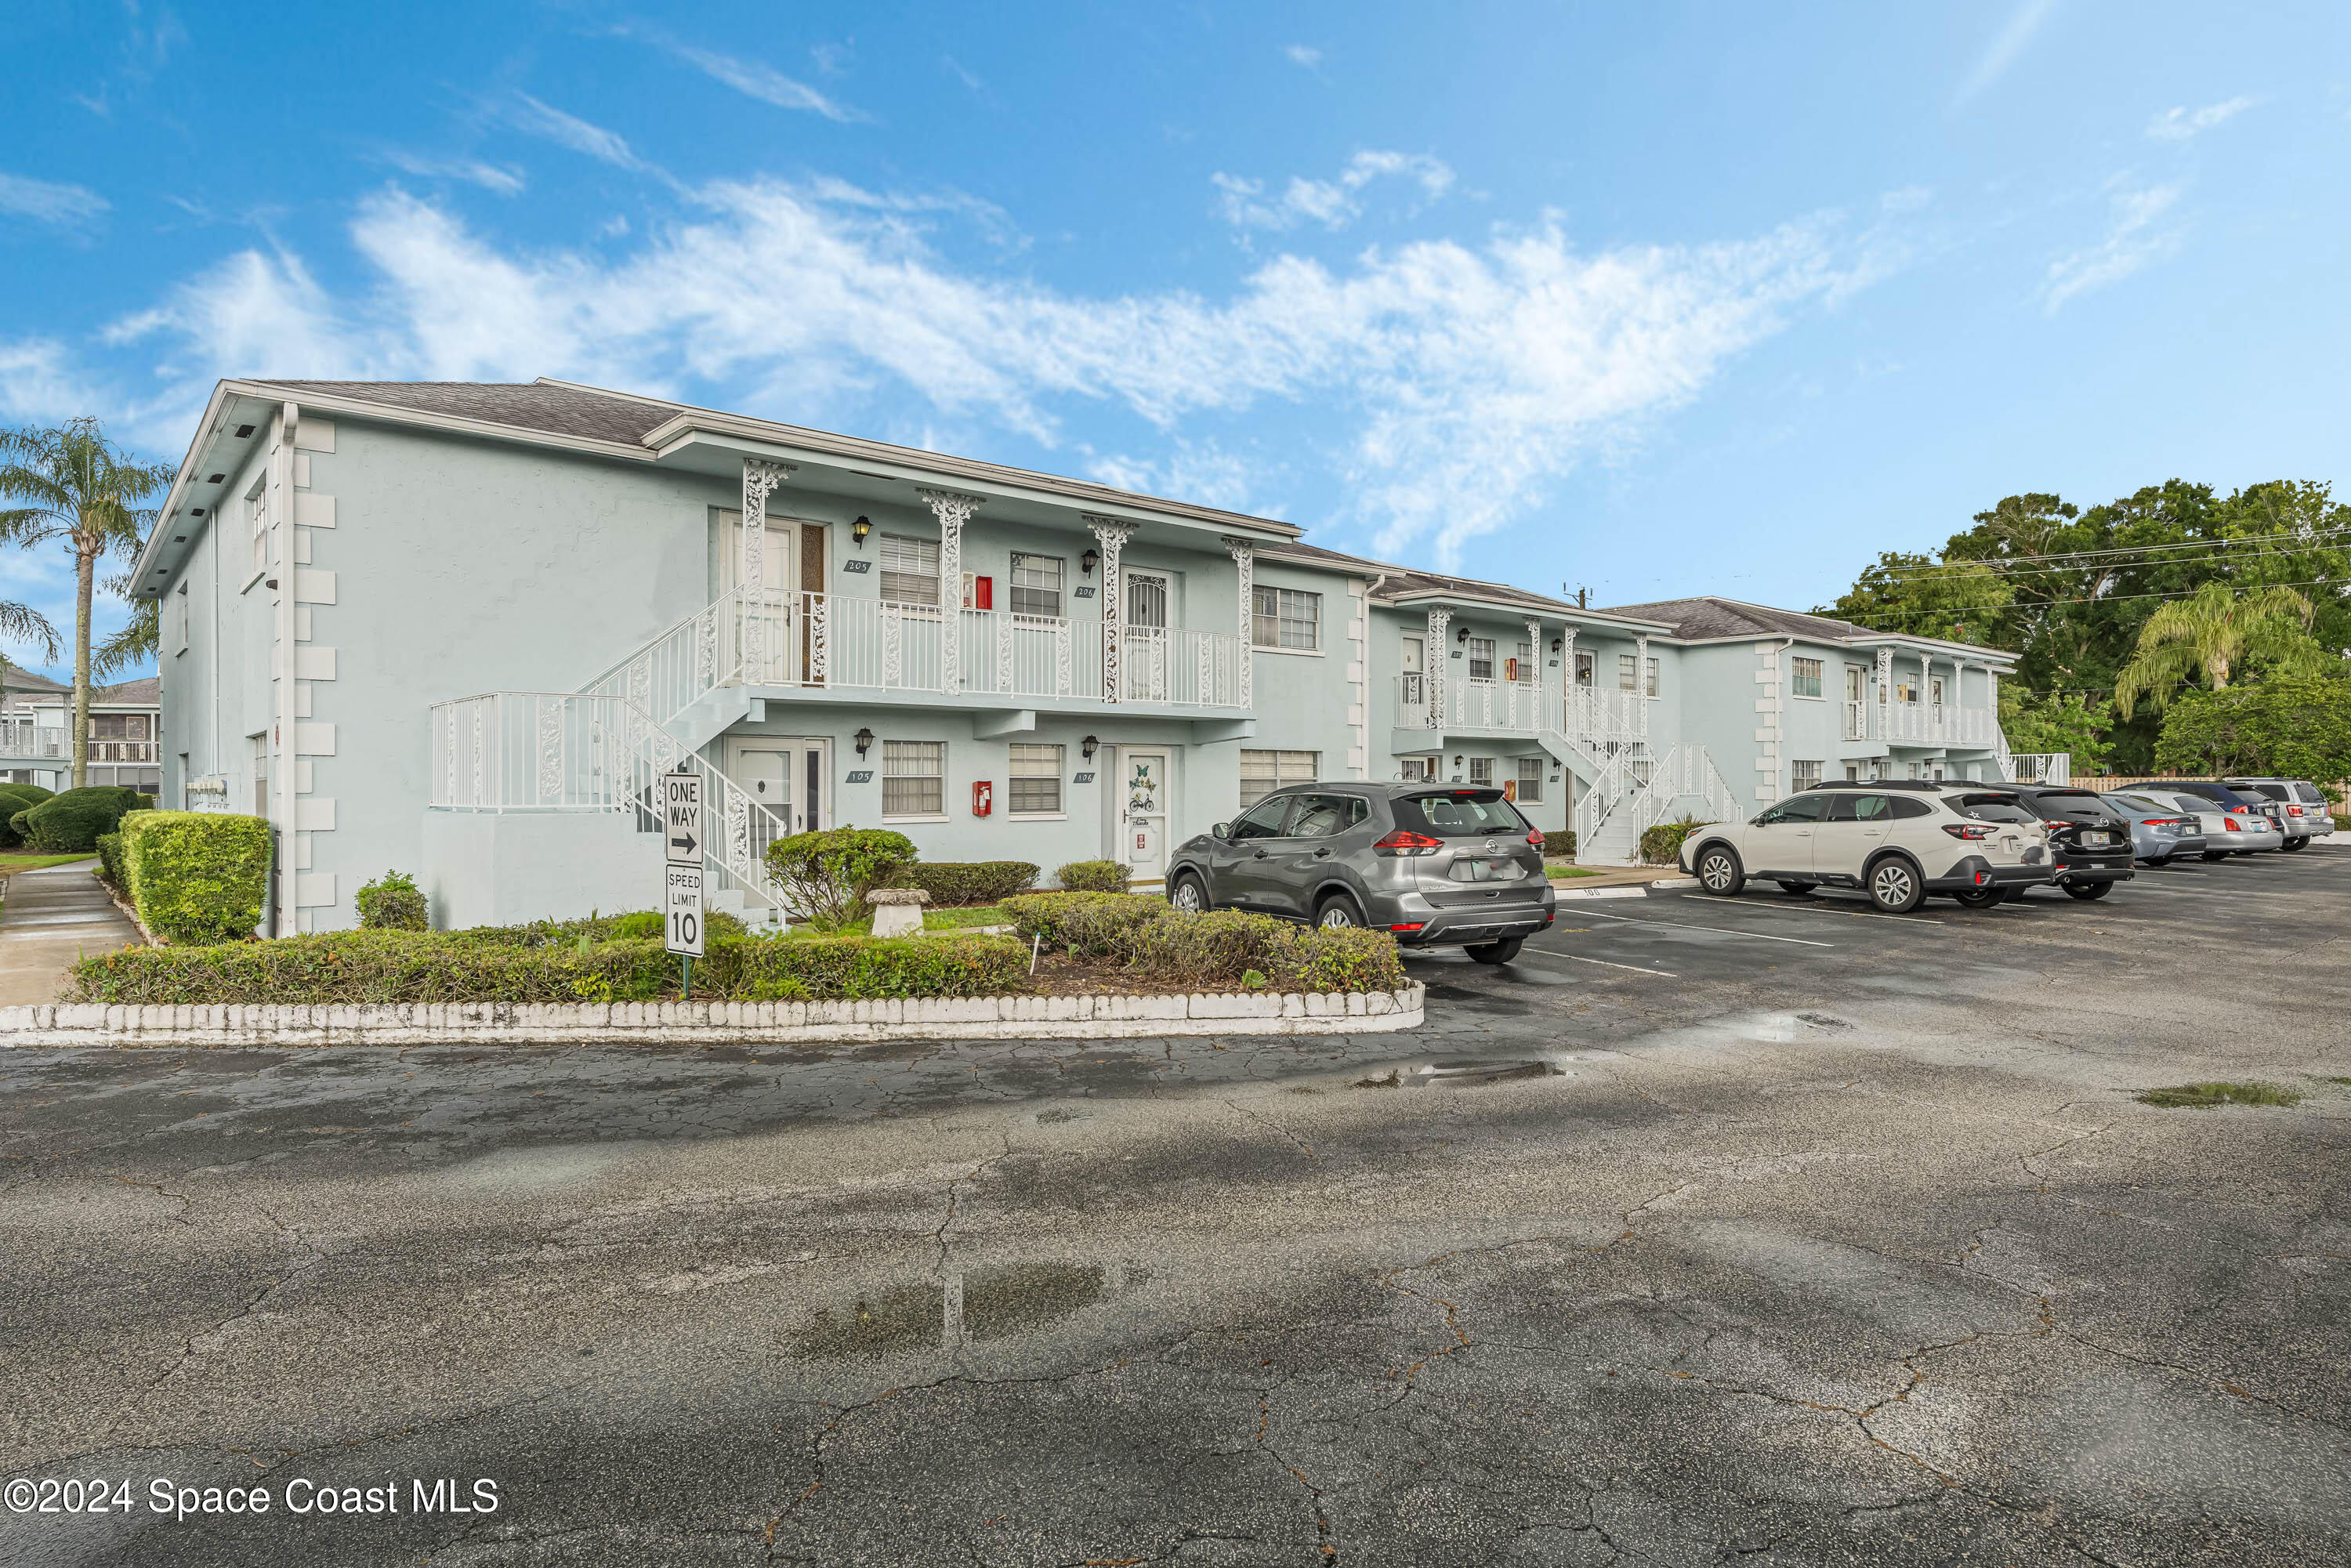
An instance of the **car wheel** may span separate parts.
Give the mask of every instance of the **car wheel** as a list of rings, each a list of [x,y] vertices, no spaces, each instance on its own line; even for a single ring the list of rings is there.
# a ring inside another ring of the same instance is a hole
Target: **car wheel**
[[[2065,892],[2074,898],[2085,901],[2099,899],[2106,895],[2114,884],[2110,882],[2070,883],[2064,885]]]
[[[2281,848],[2287,852],[2297,852],[2304,848],[2309,841],[2306,836],[2284,839]]]
[[[1736,853],[1725,846],[1716,845],[1702,852],[1697,862],[1697,877],[1703,890],[1716,896],[1734,896],[1743,889],[1745,876]]]
[[[1201,914],[1208,911],[1211,905],[1202,881],[1196,873],[1186,872],[1178,874],[1169,894],[1171,904],[1177,912],[1186,914]]]
[[[2207,851],[2202,852],[2200,856],[2201,860],[2207,862],[2215,862],[2227,858],[2230,852],[2220,852]]]
[[[1464,950],[1472,960],[1489,965],[1510,964],[1519,954],[1522,946],[1522,938],[1512,937],[1493,942],[1467,946]]]
[[[1782,881],[1777,884],[1786,893],[1792,895],[1808,895],[1815,891],[1817,884],[1807,883]]]
[[[1906,914],[1918,906],[1925,895],[1923,882],[1916,867],[1905,858],[1891,856],[1879,862],[1869,873],[1867,882],[1869,894],[1874,906],[1884,914]]]
[[[1315,925],[1322,929],[1356,928],[1365,925],[1364,917],[1352,898],[1345,894],[1334,894],[1324,900],[1317,908]]]
[[[1973,910],[1986,909],[2004,901],[2012,890],[1997,887],[1986,887],[1955,893],[1951,895],[1962,907]]]

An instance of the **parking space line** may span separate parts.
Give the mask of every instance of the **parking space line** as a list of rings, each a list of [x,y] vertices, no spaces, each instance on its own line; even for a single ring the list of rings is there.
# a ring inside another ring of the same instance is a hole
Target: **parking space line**
[[[1665,977],[1679,977],[1676,973],[1584,957],[1575,955],[1545,951],[1546,956],[1562,958],[1573,961],[1626,970],[1632,972]]]
[[[1580,917],[1610,920],[1623,923],[1651,925],[1655,927],[1712,932],[1748,938],[1823,947],[1831,947],[1836,945],[1814,940],[1795,938],[1705,925],[1698,925],[1668,921],[1649,921],[1592,912],[1588,912]]]
[[[1839,909],[1824,905],[1803,906],[1769,903],[1748,903],[1742,899],[1725,901],[1715,895],[1684,894],[1677,895],[1686,898],[1701,899],[1725,906],[1782,914],[1830,915],[1851,918],[1870,918],[1944,926],[1947,922],[1920,916],[1896,916],[1869,912]]]

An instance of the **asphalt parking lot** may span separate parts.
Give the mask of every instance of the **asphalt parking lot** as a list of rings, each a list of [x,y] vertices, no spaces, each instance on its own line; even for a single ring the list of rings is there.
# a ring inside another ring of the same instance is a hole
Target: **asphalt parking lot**
[[[1686,888],[1578,902],[1508,970],[1418,956],[1431,1021],[1415,1036],[746,1051],[538,1050],[25,1052],[0,1061],[7,1478],[129,1480],[131,1512],[0,1515],[0,1562],[13,1563],[2273,1563],[2351,1561],[2351,845],[2145,873],[2107,898],[1880,916],[1855,895],[1703,897]],[[2132,1098],[2145,1088],[2221,1078],[2298,1088],[2298,1105],[2163,1111]],[[152,1481],[273,1490],[266,1516],[150,1512]],[[320,1513],[316,1488],[390,1488],[401,1512]]]

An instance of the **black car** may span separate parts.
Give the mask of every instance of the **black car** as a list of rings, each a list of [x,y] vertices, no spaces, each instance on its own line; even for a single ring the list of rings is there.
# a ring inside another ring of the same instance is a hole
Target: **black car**
[[[1166,882],[1169,900],[1182,912],[1236,907],[1330,927],[1364,925],[1390,932],[1401,946],[1458,946],[1480,963],[1510,963],[1525,939],[1552,924],[1556,902],[1541,858],[1542,838],[1494,788],[1347,781],[1289,786],[1265,796],[1232,821],[1180,844],[1171,858]]]
[[[2176,794],[2193,794],[2213,801],[2224,811],[2233,815],[2258,815],[2269,818],[2282,835],[2287,832],[2281,805],[2249,787],[2232,787],[2210,780],[2157,780],[2133,786],[2137,789],[2162,790]]]
[[[2027,810],[2036,813],[2048,833],[2049,847],[2056,866],[2055,883],[2074,898],[2091,900],[2104,897],[2115,883],[2135,877],[2132,825],[2095,792],[2079,788],[2018,784],[2001,787]],[[2022,899],[2023,888],[2012,890],[2011,899]]]

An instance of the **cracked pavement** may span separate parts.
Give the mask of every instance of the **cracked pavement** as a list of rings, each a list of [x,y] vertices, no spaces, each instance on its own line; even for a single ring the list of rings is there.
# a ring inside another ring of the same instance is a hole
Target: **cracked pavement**
[[[0,1228],[7,1477],[171,1478],[186,1486],[496,1479],[496,1514],[191,1519],[0,1515],[0,1563],[2263,1563],[2351,1561],[2351,1220],[2345,1203],[2351,1047],[2351,845],[2146,875],[2107,899],[1884,919],[1847,898],[1695,900],[1674,889],[1578,907],[1501,972],[1441,955],[1411,963],[1432,988],[1428,1026],[1413,1035],[770,1049],[492,1049],[17,1052],[0,1058]],[[2147,1086],[2256,1077],[2309,1092],[2294,1108],[2155,1110],[2131,1099]]]

